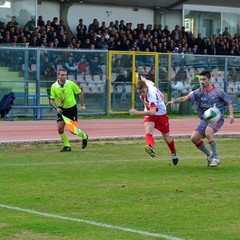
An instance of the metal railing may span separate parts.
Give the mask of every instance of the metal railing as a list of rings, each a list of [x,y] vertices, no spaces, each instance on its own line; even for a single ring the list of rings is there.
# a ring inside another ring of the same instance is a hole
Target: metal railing
[[[174,54],[174,53],[169,54],[137,52],[106,51],[96,50],[95,51],[87,50],[50,49],[41,48],[7,47],[2,46],[0,49],[0,99],[5,94],[11,92],[26,97],[21,106],[27,106],[20,109],[14,109],[14,116],[31,116],[33,109],[27,108],[30,96],[39,96],[34,106],[42,106],[41,114],[34,117],[44,119],[55,116],[55,113],[48,109],[48,98],[51,86],[56,80],[58,68],[67,68],[67,63],[75,67],[75,70],[68,70],[68,78],[76,82],[83,91],[85,95],[87,111],[79,114],[92,115],[103,115],[128,112],[129,108],[133,107],[141,109],[142,105],[138,97],[135,92],[135,84],[139,77],[143,76],[154,81],[156,86],[164,93],[166,101],[179,96],[188,94],[194,87],[194,76],[203,70],[210,70],[212,75],[212,82],[229,94],[233,101],[234,105],[234,110],[239,112],[240,94],[240,57],[236,56],[222,56]],[[194,106],[187,106],[185,105],[172,110],[181,114],[189,114],[194,110]],[[80,72],[83,68],[78,64],[85,64],[85,72]],[[177,82],[181,87],[177,88]],[[18,104],[17,99],[15,104]]]

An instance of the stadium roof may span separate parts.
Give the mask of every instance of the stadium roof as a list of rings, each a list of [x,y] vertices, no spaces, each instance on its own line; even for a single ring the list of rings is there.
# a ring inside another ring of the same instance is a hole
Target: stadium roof
[[[54,0],[71,5],[77,2],[80,3],[90,3],[95,4],[114,5],[125,6],[140,7],[144,7],[162,10],[165,11],[176,9],[181,9],[183,4],[201,5],[229,7],[236,8],[240,8],[240,1],[238,0],[228,0],[227,2],[224,0],[123,0],[119,1],[105,0]]]

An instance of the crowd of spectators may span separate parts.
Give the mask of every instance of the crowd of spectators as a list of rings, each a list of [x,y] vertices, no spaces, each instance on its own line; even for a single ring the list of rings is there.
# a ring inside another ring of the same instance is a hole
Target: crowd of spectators
[[[26,44],[32,47],[64,48],[79,49],[104,49],[109,50],[158,52],[162,53],[173,52],[191,54],[226,55],[240,55],[240,37],[236,35],[232,37],[229,33],[227,26],[222,34],[214,34],[209,38],[204,37],[200,32],[196,36],[191,32],[187,32],[184,27],[176,25],[174,29],[170,30],[167,25],[163,28],[161,24],[147,24],[141,23],[137,24],[136,28],[132,28],[132,23],[125,23],[124,20],[120,20],[111,21],[108,25],[104,20],[100,25],[97,19],[94,19],[92,23],[87,26],[84,23],[83,19],[79,19],[79,21],[76,25],[76,35],[72,36],[68,33],[63,21],[55,17],[51,20],[44,21],[41,15],[37,21],[37,27],[35,27],[35,19],[33,18],[27,22],[23,28],[20,28],[15,15],[7,24],[0,22],[0,44],[6,44],[17,45]]]
[[[204,37],[199,32],[195,38],[194,33],[186,31],[184,27],[176,25],[174,29],[170,30],[167,25],[163,28],[161,24],[154,25],[141,23],[137,24],[136,28],[132,28],[132,23],[125,23],[124,20],[120,20],[111,21],[108,25],[104,20],[100,25],[97,19],[93,19],[93,22],[87,26],[81,18],[75,27],[76,35],[74,36],[68,32],[63,20],[60,20],[56,17],[45,22],[41,16],[38,17],[36,28],[35,23],[35,18],[33,17],[28,21],[23,28],[20,28],[15,15],[11,20],[6,23],[0,22],[0,44],[10,46],[38,47],[42,48],[40,58],[40,73],[41,87],[49,88],[56,76],[58,67],[61,66],[65,68],[70,76],[80,84],[82,77],[86,80],[90,77],[99,76],[103,79],[106,74],[104,55],[91,51],[48,51],[48,49],[59,49],[63,48],[73,50],[95,50],[102,50],[135,51],[169,53],[181,53],[175,55],[171,63],[173,67],[181,67],[173,75],[171,88],[172,94],[181,94],[183,90],[188,89],[186,83],[192,80],[188,78],[194,77],[194,74],[187,76],[184,66],[185,57],[179,54],[225,55],[240,56],[240,36],[230,36],[227,26],[221,34],[214,34],[209,38]],[[131,81],[132,77],[132,60],[131,56],[126,54],[121,56],[113,53],[112,60],[112,64],[114,89],[117,93],[119,88],[125,89]],[[14,66],[16,71],[29,72],[29,79],[36,79],[36,55],[34,51],[29,51],[29,57],[27,61],[23,51],[6,52],[0,51],[0,58]],[[138,67],[137,71],[142,75],[153,81],[155,80],[154,57],[146,54],[137,56],[136,61]],[[169,83],[167,70],[163,68],[159,68],[159,86],[163,92],[167,92]],[[212,56],[202,63],[207,64],[208,60],[212,62]],[[237,80],[236,74],[232,74],[233,81]],[[122,89],[121,93],[126,93]],[[198,64],[201,63],[197,58]],[[181,61],[177,60],[181,57]]]

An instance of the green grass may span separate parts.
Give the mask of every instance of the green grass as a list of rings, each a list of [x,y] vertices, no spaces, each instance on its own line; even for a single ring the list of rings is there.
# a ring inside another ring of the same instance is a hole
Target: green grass
[[[0,240],[7,240],[63,240],[81,239],[86,240],[138,240],[163,239],[208,240],[238,240],[240,233],[240,206],[239,202],[240,190],[239,171],[240,167],[239,146],[240,139],[217,139],[219,151],[222,162],[218,168],[207,168],[204,155],[195,148],[189,140],[177,140],[176,145],[180,159],[179,166],[172,166],[169,151],[164,142],[156,140],[156,147],[157,157],[152,159],[144,151],[144,141],[128,141],[90,142],[86,150],[80,149],[80,144],[72,143],[72,153],[60,153],[59,150],[62,146],[58,144],[11,146],[0,146]],[[94,225],[89,222],[77,222],[81,220],[121,227],[124,229],[117,229]],[[9,209],[2,206],[4,205],[21,208],[19,209]],[[126,229],[136,230],[144,232],[130,232]],[[38,212],[27,212],[23,209],[33,210]],[[69,219],[59,219],[55,215],[64,217]],[[54,215],[41,216],[41,213]],[[156,233],[155,237],[148,233]]]

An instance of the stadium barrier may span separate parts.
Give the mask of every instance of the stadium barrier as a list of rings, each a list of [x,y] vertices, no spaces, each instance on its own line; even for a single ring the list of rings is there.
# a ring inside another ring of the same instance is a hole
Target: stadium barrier
[[[51,111],[52,109],[52,107],[50,106],[39,106],[33,105],[35,106],[12,106],[10,111],[11,119],[12,122],[17,115],[16,112],[18,110],[32,110],[32,119],[35,120],[43,120],[43,110],[45,109]],[[24,116],[30,116],[29,113],[24,112],[21,113],[18,113],[18,116],[23,116],[23,113],[24,113]]]
[[[52,112],[53,114],[53,110],[49,103],[49,96],[47,95],[40,95],[34,94],[36,95],[20,94],[15,94],[15,97],[14,104],[11,108],[10,113],[10,120],[12,121],[17,117],[28,117],[34,120],[42,120],[44,115],[44,111]],[[6,116],[5,119],[7,119]]]
[[[153,81],[158,88],[163,92],[166,102],[179,96],[185,95],[192,91],[195,86],[194,77],[196,74],[204,70],[210,70],[212,75],[212,82],[228,93],[233,101],[235,112],[240,112],[240,70],[238,67],[240,64],[240,56],[218,56],[186,54],[147,52],[93,50],[81,50],[34,48],[8,47],[0,47],[0,97],[9,92],[13,92],[17,95],[23,94],[25,101],[17,106],[17,100],[12,111],[12,119],[16,119],[17,116],[28,117],[35,119],[44,119],[52,117],[56,115],[52,109],[48,109],[49,104],[48,99],[51,85],[56,81],[57,69],[66,67],[65,62],[71,57],[76,65],[80,59],[87,65],[88,72],[82,72],[74,71],[68,72],[69,79],[75,81],[84,92],[87,111],[78,115],[105,115],[119,113],[127,113],[130,108],[142,109],[142,104],[135,90],[135,84],[141,75]],[[175,108],[167,109],[170,111],[184,115],[189,115],[196,110],[194,105],[183,104]],[[37,100],[40,95],[45,96],[34,104],[26,100],[34,97]],[[45,72],[47,62],[43,62],[45,58],[49,58],[49,63],[52,71]]]

